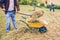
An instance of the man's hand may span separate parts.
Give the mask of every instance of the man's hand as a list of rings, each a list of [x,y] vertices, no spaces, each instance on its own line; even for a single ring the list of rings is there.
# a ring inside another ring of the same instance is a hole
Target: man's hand
[[[16,12],[20,14],[20,11],[18,11]]]
[[[48,25],[48,22],[45,20],[40,20],[41,23],[45,25]]]
[[[2,11],[5,11],[5,8],[3,8]]]
[[[44,24],[48,25],[48,22],[46,20],[42,20]]]

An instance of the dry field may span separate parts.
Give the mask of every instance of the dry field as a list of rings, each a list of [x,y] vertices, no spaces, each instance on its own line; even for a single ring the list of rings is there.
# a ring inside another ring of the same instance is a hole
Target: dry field
[[[46,28],[49,30],[45,33],[33,32],[31,34],[30,30],[28,30],[26,25],[25,24],[20,22],[19,20],[21,19],[21,15],[20,14],[16,14],[16,16],[17,20],[16,18],[19,30],[17,31],[15,30],[12,24],[11,25],[11,31],[8,33],[6,33],[6,18],[4,13],[2,13],[4,12],[0,10],[0,39],[3,40],[60,40],[60,10],[57,10],[56,8],[55,12],[50,12],[49,9],[43,8],[37,8],[36,6],[36,10],[41,10],[39,9],[44,10],[45,13],[44,14],[40,19],[41,20],[42,19],[46,20],[49,24],[44,26],[48,27]],[[23,6],[23,5],[20,6],[21,12],[25,13],[29,13],[27,14],[32,13],[33,13],[32,9],[33,11],[33,7],[26,5]]]

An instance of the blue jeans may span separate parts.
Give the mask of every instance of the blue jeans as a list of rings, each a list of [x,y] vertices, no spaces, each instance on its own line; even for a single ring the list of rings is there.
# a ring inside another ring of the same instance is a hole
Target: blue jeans
[[[10,30],[10,20],[11,18],[15,29],[17,30],[17,26],[16,22],[15,11],[7,11],[6,18],[6,31],[9,32]]]
[[[51,9],[49,10],[54,12],[55,11],[54,8],[49,8]]]

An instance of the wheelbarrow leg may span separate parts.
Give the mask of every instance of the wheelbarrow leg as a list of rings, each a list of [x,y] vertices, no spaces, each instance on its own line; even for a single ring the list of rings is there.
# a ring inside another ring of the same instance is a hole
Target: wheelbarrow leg
[[[25,24],[26,24],[26,25],[31,32],[32,30],[32,29],[25,21],[21,20],[19,21],[22,22]]]

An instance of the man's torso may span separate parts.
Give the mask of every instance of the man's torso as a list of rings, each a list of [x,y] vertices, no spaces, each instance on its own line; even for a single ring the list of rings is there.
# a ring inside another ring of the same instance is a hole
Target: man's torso
[[[9,4],[8,11],[10,11],[14,10],[14,0],[9,0]]]

